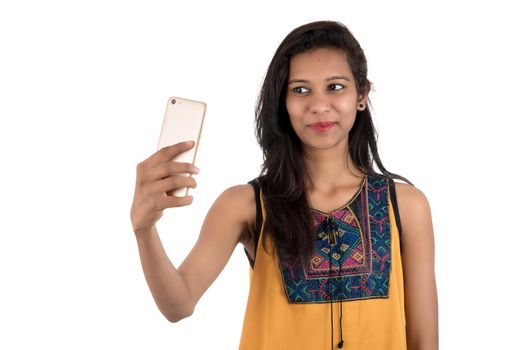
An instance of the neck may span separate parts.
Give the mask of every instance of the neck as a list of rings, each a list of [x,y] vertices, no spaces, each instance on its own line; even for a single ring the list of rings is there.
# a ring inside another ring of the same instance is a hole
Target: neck
[[[328,192],[338,187],[360,182],[365,173],[356,166],[352,161],[348,152],[348,144],[346,143],[333,148],[323,150],[315,149],[309,149],[304,152],[304,159],[308,177],[306,181],[307,192],[316,191]]]

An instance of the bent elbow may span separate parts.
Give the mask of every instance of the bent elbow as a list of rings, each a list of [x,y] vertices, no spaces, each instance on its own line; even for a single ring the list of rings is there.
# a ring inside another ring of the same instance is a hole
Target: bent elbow
[[[185,317],[179,317],[178,315],[174,316],[176,315],[164,315],[167,320],[171,323],[176,323],[183,319]]]
[[[193,314],[194,310],[194,308],[188,308],[184,309],[172,310],[172,312],[163,312],[163,314],[168,321],[172,323],[176,323],[185,318],[189,317]]]

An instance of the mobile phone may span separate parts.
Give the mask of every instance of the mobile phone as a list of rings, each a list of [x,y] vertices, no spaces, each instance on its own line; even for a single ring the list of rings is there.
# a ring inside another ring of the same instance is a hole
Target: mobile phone
[[[204,121],[207,105],[203,102],[188,99],[179,97],[170,97],[168,100],[164,117],[157,149],[172,145],[184,141],[194,141],[195,145],[190,149],[176,156],[173,161],[190,163],[194,165]],[[189,188],[185,187],[172,191],[167,192],[168,195],[179,197],[188,195]],[[178,174],[181,176],[190,176],[190,173]]]

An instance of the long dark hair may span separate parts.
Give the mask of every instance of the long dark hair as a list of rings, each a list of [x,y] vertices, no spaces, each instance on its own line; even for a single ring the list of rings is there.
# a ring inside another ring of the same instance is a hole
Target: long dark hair
[[[305,190],[306,176],[306,169],[302,153],[301,141],[292,128],[285,103],[286,88],[288,79],[290,61],[293,56],[313,49],[330,47],[341,49],[346,53],[359,95],[367,94],[372,86],[367,77],[367,60],[358,42],[342,23],[330,21],[319,21],[300,26],[288,34],[277,49],[270,64],[258,97],[256,109],[256,135],[263,152],[263,164],[259,179],[266,206],[266,219],[262,235],[263,247],[267,250],[266,242],[269,233],[278,252],[288,257],[306,262],[310,259],[315,245],[314,227],[311,217],[311,211]],[[364,111],[358,111],[355,122],[349,133],[349,155],[356,166],[367,174],[378,177],[388,177],[400,179],[411,184],[408,180],[401,176],[387,171],[381,161],[377,151],[376,132],[367,103]],[[375,161],[382,174],[376,173],[372,167]]]

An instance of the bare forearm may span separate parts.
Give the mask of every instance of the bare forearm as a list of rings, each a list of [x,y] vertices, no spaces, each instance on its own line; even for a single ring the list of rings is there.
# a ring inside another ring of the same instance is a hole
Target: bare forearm
[[[153,226],[151,230],[147,232],[136,233],[136,237],[142,266],[147,283],[155,301],[162,314],[171,322],[175,322],[190,315],[193,311],[194,305],[193,306],[191,295],[182,276],[173,265],[166,254],[155,226]]]

